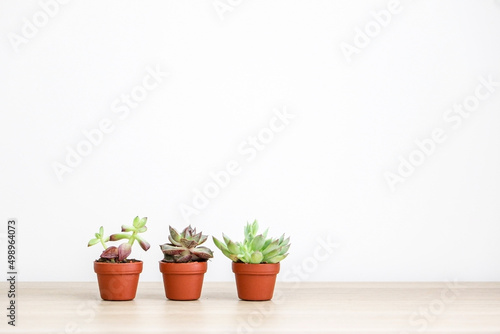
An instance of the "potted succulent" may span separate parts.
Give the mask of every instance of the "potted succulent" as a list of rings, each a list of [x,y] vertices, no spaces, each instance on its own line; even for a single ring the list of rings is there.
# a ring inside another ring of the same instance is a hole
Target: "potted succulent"
[[[94,270],[97,275],[100,293],[102,300],[111,300],[115,301],[122,300],[131,300],[135,298],[140,273],[142,272],[143,265],[142,261],[128,258],[131,253],[132,247],[136,240],[143,250],[147,251],[150,247],[147,241],[137,234],[147,231],[146,223],[148,218],[143,218],[135,217],[132,226],[122,225],[122,233],[113,234],[109,236],[105,237],[103,227],[101,226],[98,233],[95,233],[95,237],[88,242],[88,246],[92,246],[100,243],[104,249],[99,259],[94,261]],[[116,241],[125,239],[128,240],[117,247],[113,246],[107,247],[106,243],[110,241]]]
[[[227,257],[232,260],[232,269],[235,274],[238,296],[242,300],[260,301],[272,299],[276,278],[280,268],[280,262],[288,256],[287,252],[290,246],[289,241],[290,237],[285,239],[284,234],[278,239],[267,238],[268,229],[262,234],[257,235],[258,229],[258,224],[256,220],[251,224],[247,223],[244,229],[244,235],[245,237],[243,242],[234,242],[223,233],[224,242],[219,241],[217,238],[213,237],[214,243],[223,253]]]
[[[180,233],[173,227],[169,225],[170,234],[168,238],[170,242],[159,246],[164,254],[164,259],[159,262],[160,271],[163,275],[164,288],[166,297],[171,300],[195,300],[200,299],[204,275],[207,270],[207,260],[213,257],[213,252],[208,248],[200,245],[204,243],[208,237],[200,232],[196,234],[196,228],[193,230],[190,225]]]

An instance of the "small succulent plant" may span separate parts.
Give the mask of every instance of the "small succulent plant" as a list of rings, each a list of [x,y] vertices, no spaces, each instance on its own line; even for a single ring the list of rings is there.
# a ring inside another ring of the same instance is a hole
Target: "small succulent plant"
[[[255,264],[266,263],[277,263],[286,258],[288,254],[287,252],[290,246],[289,242],[290,238],[285,238],[284,234],[278,239],[267,238],[268,229],[262,234],[257,235],[258,229],[259,227],[256,219],[252,224],[248,223],[247,224],[244,229],[245,238],[243,242],[234,242],[229,238],[223,234],[224,243],[213,237],[214,244],[223,252],[223,254],[234,262],[239,262]]]
[[[105,236],[103,227],[101,226],[98,233],[95,233],[95,237],[88,242],[88,247],[92,246],[99,243],[105,248],[98,261],[115,263],[126,262],[128,257],[131,253],[133,244],[137,240],[144,251],[147,251],[150,247],[149,243],[142,237],[137,234],[147,231],[146,223],[148,218],[139,218],[138,216],[134,218],[132,226],[122,225],[122,233],[113,234],[109,236]],[[116,241],[126,239],[129,241],[123,243],[117,247],[113,246],[107,247],[106,243],[110,241]]]
[[[213,257],[213,252],[208,248],[204,246],[199,246],[207,240],[208,236],[202,234],[202,232],[196,233],[196,228],[192,229],[191,224],[180,233],[176,229],[169,225],[170,234],[168,238],[170,242],[159,246],[164,254],[164,262],[186,263],[189,262],[204,262]]]

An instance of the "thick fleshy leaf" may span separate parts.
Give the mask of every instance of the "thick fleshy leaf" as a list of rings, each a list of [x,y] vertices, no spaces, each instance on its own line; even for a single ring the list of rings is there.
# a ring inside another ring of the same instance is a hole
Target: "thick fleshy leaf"
[[[144,217],[140,219],[138,226],[138,228],[140,228],[146,225],[147,221],[147,217]]]
[[[137,230],[138,233],[143,233],[147,231],[147,227],[145,226],[141,226],[143,227],[139,227]]]
[[[191,253],[202,259],[208,259],[213,257],[213,253],[209,248],[202,246],[200,247],[198,247],[192,250],[191,249]]]
[[[247,224],[244,229],[244,236],[246,241],[250,241],[252,237],[251,235],[252,231],[251,225],[247,222]]]
[[[228,245],[228,244],[231,240],[228,236],[223,233],[222,232],[223,239],[226,245]]]
[[[184,250],[185,252],[185,248],[178,247],[170,244],[162,244],[164,245],[160,245],[161,249],[164,254],[172,255],[176,255],[181,254]]]
[[[123,225],[121,226],[122,232],[131,232],[136,231],[136,228],[133,226],[125,225]]]
[[[267,238],[262,248],[263,249],[265,249],[268,245],[269,247],[269,244],[273,241],[272,238],[269,238],[268,240]]]
[[[227,247],[219,241],[216,237],[212,236],[213,241],[217,248],[218,248],[222,251],[224,248],[227,252]]]
[[[265,258],[267,259],[271,258],[280,254],[281,248],[277,247],[279,248],[277,248],[266,254],[265,253]]]
[[[104,230],[102,225],[99,229],[99,233],[101,237],[102,236],[104,235]]]
[[[198,245],[199,243],[199,242],[202,236],[202,233],[201,232],[193,235],[193,239]]]
[[[268,235],[269,228],[267,228],[262,235],[265,237],[263,238],[267,238],[267,233]]]
[[[182,244],[178,241],[174,240],[172,236],[170,235],[169,234],[168,238],[170,242],[174,245],[178,246],[182,246]]]
[[[174,262],[174,260],[173,256],[166,254],[164,254],[164,258],[163,261],[166,262]]]
[[[179,242],[180,242],[180,238],[181,238],[177,230],[171,226],[169,226],[169,228],[171,239],[169,238],[172,241],[172,238],[174,241]],[[175,244],[176,243],[172,242],[173,243]]]
[[[289,236],[288,238],[287,238],[280,243],[280,246],[285,246],[289,244],[290,238]]]
[[[145,251],[146,251],[150,248],[150,244],[143,238],[137,235],[135,237],[137,241],[138,241],[141,248]]]
[[[230,252],[237,255],[240,250],[237,244],[230,240],[229,241],[228,245],[227,243],[227,248],[229,251]]]
[[[183,246],[189,249],[192,248],[196,247],[197,245],[196,241],[192,240],[189,240],[185,238],[181,238],[181,240],[180,241]]]
[[[286,253],[289,249],[291,244],[287,244],[287,245],[281,247],[280,250],[279,254],[282,255]]]
[[[199,241],[198,240],[198,245],[200,245],[204,243],[208,238],[208,236],[206,235],[202,235]]]
[[[131,253],[132,249],[131,245],[127,243],[122,243],[118,248],[118,261],[122,261],[126,259]]]
[[[277,263],[281,261],[286,258],[288,254],[283,254],[285,255],[279,255],[272,258],[267,261],[269,263]]]
[[[95,239],[91,239],[88,243],[88,247],[92,246],[100,242],[100,240],[96,238]]]
[[[193,255],[192,254],[189,254],[185,255],[178,255],[174,256],[175,262],[180,263],[184,263],[188,262],[192,259]]]
[[[279,239],[276,239],[270,243],[262,252],[265,255],[279,247]]]
[[[251,247],[253,250],[260,251],[262,248],[265,242],[265,239],[263,235],[258,235],[252,240]]]
[[[255,236],[257,234],[259,226],[257,220],[254,220],[253,224],[252,225],[252,236]]]
[[[100,256],[102,258],[109,259],[113,259],[118,257],[118,248],[114,246],[110,246],[112,247],[109,247],[105,250],[104,250]]]
[[[261,252],[257,251],[255,252],[253,252],[251,256],[251,263],[256,264],[258,264],[262,262],[263,258],[263,254]]]
[[[193,235],[193,230],[190,224],[185,230],[184,234],[185,238],[191,238]]]
[[[138,228],[140,223],[140,219],[139,216],[136,216],[133,221],[133,226],[137,228]]]
[[[130,237],[130,235],[126,233],[118,233],[110,235],[110,241],[116,241],[124,239],[129,239]]]

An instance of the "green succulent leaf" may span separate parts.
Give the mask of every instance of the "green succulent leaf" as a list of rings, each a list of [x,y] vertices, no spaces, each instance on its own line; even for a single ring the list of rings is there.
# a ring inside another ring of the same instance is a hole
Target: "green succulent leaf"
[[[122,232],[135,232],[136,230],[137,229],[133,226],[126,225],[122,225],[121,230],[122,228]]]
[[[88,243],[88,247],[92,246],[100,242],[100,239],[96,238],[95,239],[91,239]]]
[[[139,216],[136,216],[133,221],[133,225],[135,228],[139,228],[140,220]]]
[[[99,229],[99,235],[102,236],[104,235],[104,230],[102,225]]]
[[[145,226],[147,222],[147,217],[142,217],[144,218],[141,218],[138,224],[137,228],[140,228]]]
[[[262,262],[263,258],[264,258],[262,253],[258,251],[254,252],[253,252],[251,256],[251,263],[256,264],[258,264]]]
[[[257,220],[254,220],[253,224],[252,225],[252,237],[256,235],[258,231],[258,227],[259,228]]]
[[[137,233],[143,233],[147,231],[147,227],[145,226],[141,226],[143,227],[139,227],[137,230]]]
[[[265,256],[267,254],[279,247],[279,241],[280,240],[276,239],[273,241],[262,251]]]
[[[251,245],[251,249],[258,251],[260,251],[262,248],[265,242],[265,239],[263,235],[258,235],[252,240]]]
[[[171,240],[172,242],[172,239],[177,242],[180,242],[180,239],[181,237],[177,230],[171,226],[169,226],[170,236],[172,238]]]
[[[228,236],[223,233],[222,232],[223,239],[226,245],[228,245],[229,242],[231,242],[231,240]]]
[[[229,251],[230,252],[237,255],[240,250],[237,244],[230,240],[229,239],[229,243],[227,243],[227,248]]]
[[[291,244],[287,244],[287,245],[281,247],[280,250],[279,254],[282,255],[286,253],[289,249]]]
[[[269,263],[277,263],[281,261],[286,258],[288,254],[283,254],[285,255],[279,255],[272,258],[267,261]]]
[[[172,236],[170,235],[169,234],[168,238],[170,242],[174,245],[178,246],[182,246],[182,244],[178,241],[174,240]]]
[[[216,247],[220,249],[222,251],[224,249],[228,250],[227,249],[227,247],[220,242],[222,241],[219,241],[216,237],[212,236],[213,241]]]
[[[130,237],[130,235],[126,233],[115,233],[117,234],[113,234],[109,237],[110,239],[110,241],[116,241],[124,239],[129,239]]]
[[[282,249],[279,248],[277,248],[272,251],[266,254],[265,253],[265,258],[267,259],[271,258],[280,254],[280,250]]]

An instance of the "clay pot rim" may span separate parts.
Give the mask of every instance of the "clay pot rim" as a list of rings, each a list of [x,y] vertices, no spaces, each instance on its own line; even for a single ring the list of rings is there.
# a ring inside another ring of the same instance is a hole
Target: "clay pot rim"
[[[207,272],[207,261],[199,262],[198,261],[192,262],[182,263],[178,263],[159,261],[159,268],[161,273],[166,274],[184,275],[199,274],[203,274]]]
[[[254,264],[246,263],[232,262],[232,270],[235,274],[256,275],[275,275],[279,273],[280,269],[280,263],[276,263],[270,264],[272,263]]]
[[[94,261],[94,271],[98,274],[140,274],[143,269],[143,262],[139,260],[134,261],[136,262],[122,263],[111,263]]]

